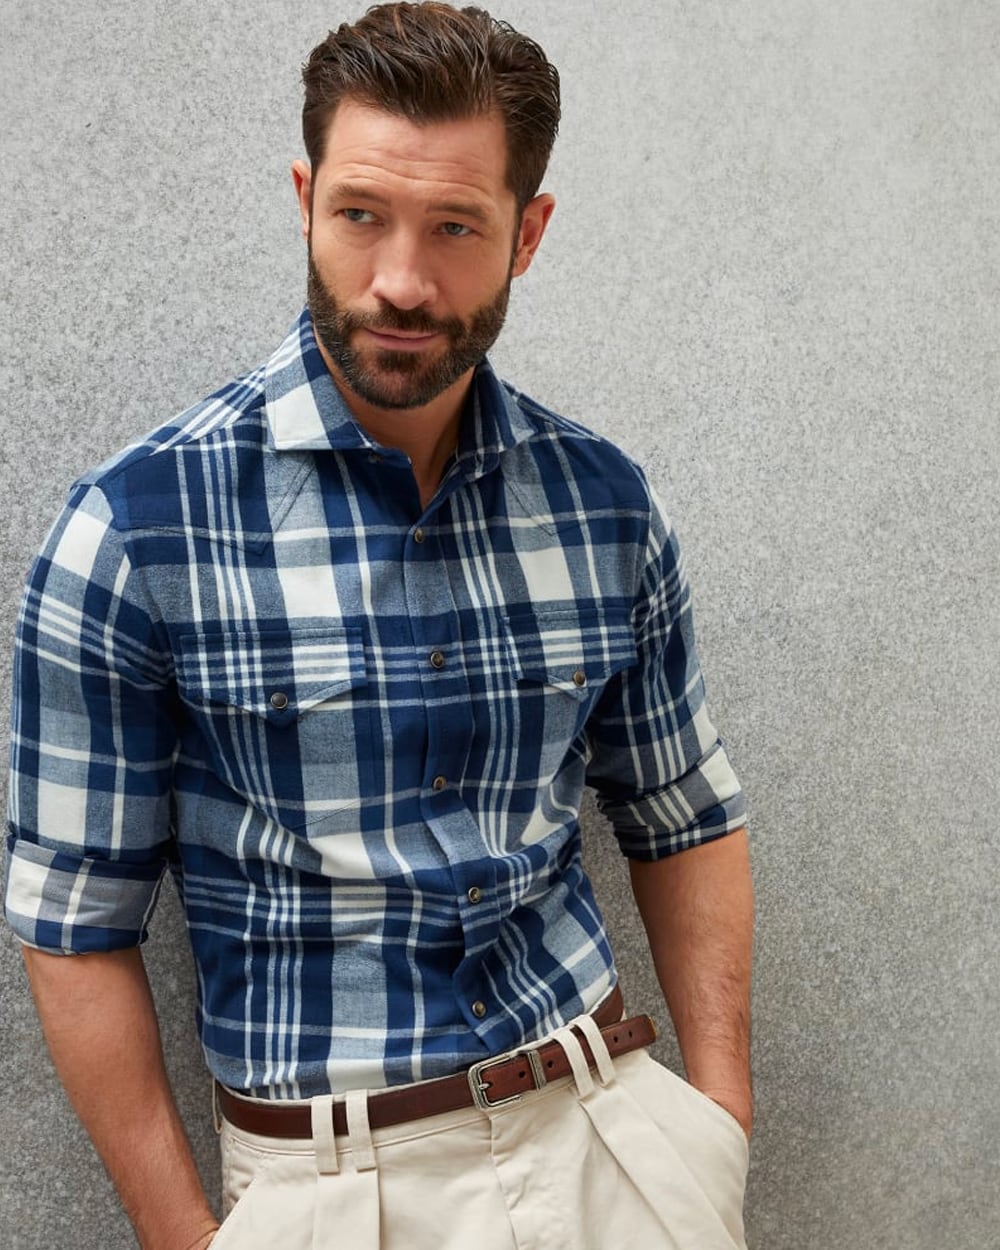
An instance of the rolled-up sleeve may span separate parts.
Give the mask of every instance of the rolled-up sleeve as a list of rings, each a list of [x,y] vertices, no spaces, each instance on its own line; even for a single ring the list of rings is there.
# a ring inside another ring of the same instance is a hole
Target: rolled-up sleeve
[[[6,913],[14,932],[24,943],[47,950],[74,953],[122,948],[142,942],[170,849],[170,787],[176,736],[169,648],[102,491],[85,483],[76,487],[32,568],[19,616],[15,644]]]
[[[706,708],[703,677],[695,643],[690,591],[675,533],[652,494],[649,536],[632,616],[638,662],[615,676],[602,694],[587,725],[591,753],[587,779],[597,792],[598,805],[611,822],[623,853],[632,859],[653,860],[733,832],[746,822],[746,808],[742,790]]]

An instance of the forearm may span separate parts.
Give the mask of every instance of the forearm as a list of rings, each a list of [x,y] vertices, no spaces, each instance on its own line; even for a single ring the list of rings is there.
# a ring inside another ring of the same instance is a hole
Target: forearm
[[[218,1225],[205,1196],[165,1073],[157,1019],[139,949],[74,956],[53,955],[25,948],[24,955],[38,1011],[55,1066],[80,1119],[94,1143],[132,1221],[143,1250],[201,1250]]]
[[[674,1024],[687,1075],[691,1083],[732,1112],[749,1135],[752,1118],[750,1063],[750,993],[753,919],[753,903],[746,832],[741,831],[652,863],[630,861],[632,886],[649,941],[654,966]]]

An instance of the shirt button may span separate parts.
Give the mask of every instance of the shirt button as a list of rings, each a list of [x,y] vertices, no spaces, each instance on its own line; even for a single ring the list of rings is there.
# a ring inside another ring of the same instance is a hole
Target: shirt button
[[[432,786],[432,790],[439,792],[445,788],[447,784],[446,777],[439,775],[433,779]]]
[[[286,694],[280,691],[277,691],[271,694],[269,701],[272,708],[277,711],[281,711],[287,708],[289,700]]]
[[[481,889],[477,886],[473,886],[468,890],[467,895],[469,902],[473,904],[477,904],[482,900],[483,894]]]
[[[484,1002],[480,1000],[476,1000],[472,1005],[473,1014],[479,1019],[484,1018],[487,1013],[487,1008]]]
[[[573,675],[572,680],[577,687],[583,687],[586,683],[586,675],[583,670],[577,670]]]
[[[419,544],[424,542],[425,538],[425,533],[422,528],[417,528],[414,532],[413,537],[415,542]]]
[[[436,669],[442,669],[445,664],[445,657],[441,651],[436,650],[429,656],[431,665]]]

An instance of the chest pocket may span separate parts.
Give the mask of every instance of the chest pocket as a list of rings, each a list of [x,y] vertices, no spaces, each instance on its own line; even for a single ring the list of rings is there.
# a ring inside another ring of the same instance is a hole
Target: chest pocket
[[[370,773],[371,733],[363,634],[359,627],[334,627],[309,630],[193,633],[181,636],[177,684],[218,778],[287,829],[298,829],[360,806],[362,777]]]
[[[521,724],[519,733],[542,743],[543,766],[539,774],[552,773],[584,727],[590,712],[611,678],[617,673],[637,662],[635,636],[627,615],[597,611],[543,612],[506,618],[509,653],[518,685]]]

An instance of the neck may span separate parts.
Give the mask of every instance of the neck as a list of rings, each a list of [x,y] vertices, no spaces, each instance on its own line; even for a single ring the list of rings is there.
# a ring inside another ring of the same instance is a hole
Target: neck
[[[352,416],[367,434],[382,446],[401,451],[409,458],[418,488],[422,507],[426,507],[437,490],[449,459],[457,446],[462,410],[470,389],[474,370],[470,370],[426,405],[410,409],[392,409],[375,406],[357,395],[346,383],[323,345],[318,344],[331,376]]]
[[[352,415],[371,437],[382,446],[399,450],[409,458],[419,492],[422,507],[426,508],[439,486],[449,460],[457,446],[463,403],[469,386],[466,382],[465,392],[450,405],[444,406],[435,403],[423,408],[402,411],[373,409],[363,415],[352,408]]]

